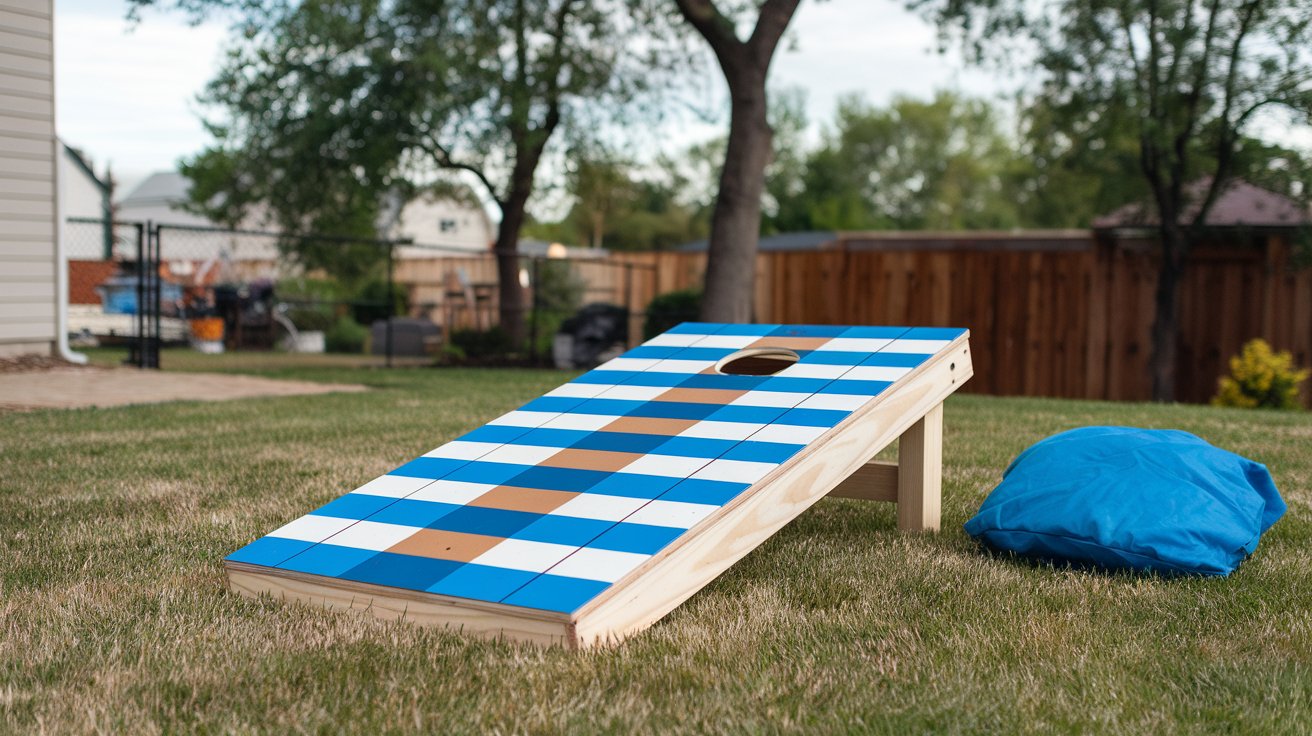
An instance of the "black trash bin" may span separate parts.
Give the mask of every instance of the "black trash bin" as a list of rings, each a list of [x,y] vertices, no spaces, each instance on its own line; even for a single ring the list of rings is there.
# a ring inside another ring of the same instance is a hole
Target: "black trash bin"
[[[395,317],[391,319],[392,329],[392,355],[404,357],[424,357],[432,354],[440,341],[441,329],[429,320],[419,318]],[[372,323],[370,330],[370,352],[374,355],[387,355],[387,320],[378,320]]]
[[[568,361],[574,368],[592,368],[600,363],[603,355],[617,347],[621,349],[627,344],[629,316],[627,310],[620,306],[604,303],[593,303],[582,308],[572,317],[564,321],[556,336],[569,336]]]

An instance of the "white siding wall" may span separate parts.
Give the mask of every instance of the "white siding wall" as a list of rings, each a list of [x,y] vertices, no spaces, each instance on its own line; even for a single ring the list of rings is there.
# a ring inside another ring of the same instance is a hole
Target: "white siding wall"
[[[52,0],[0,0],[0,355],[28,352],[50,352],[56,335],[56,306],[54,180],[55,157],[52,20]]]
[[[78,218],[102,220],[106,216],[103,191],[97,183],[61,144],[58,148],[59,159],[58,180],[59,196],[63,197],[61,213],[65,219]],[[73,223],[65,229],[64,256],[70,260],[99,260],[104,258],[105,247],[103,229],[91,224]]]
[[[485,211],[480,207],[449,198],[440,198],[427,195],[408,203],[403,209],[393,236],[411,238],[418,244],[437,245],[480,253],[488,252],[495,237],[495,231]],[[400,258],[431,258],[435,255],[433,251],[419,248],[401,248],[396,255]]]

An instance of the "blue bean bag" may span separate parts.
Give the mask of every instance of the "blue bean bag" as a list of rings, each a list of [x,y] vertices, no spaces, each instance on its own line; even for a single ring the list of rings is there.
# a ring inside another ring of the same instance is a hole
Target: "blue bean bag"
[[[1155,571],[1166,574],[1227,575],[1256,548],[1260,537],[1287,509],[1264,465],[1218,448],[1187,432],[1116,427],[1087,427],[1058,434],[1032,445],[1014,460],[975,516],[964,526],[967,533],[990,548],[1046,560],[1105,568]]]

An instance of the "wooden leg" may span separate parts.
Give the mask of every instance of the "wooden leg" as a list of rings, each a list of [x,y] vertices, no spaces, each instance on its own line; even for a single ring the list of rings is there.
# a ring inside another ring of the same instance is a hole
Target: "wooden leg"
[[[897,504],[898,529],[915,531],[938,530],[940,525],[942,465],[942,404],[940,403],[902,434],[899,441]]]

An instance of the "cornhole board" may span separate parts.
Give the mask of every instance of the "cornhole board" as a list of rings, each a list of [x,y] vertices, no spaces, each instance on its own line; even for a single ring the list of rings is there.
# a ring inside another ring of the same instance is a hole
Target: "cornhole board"
[[[253,597],[261,594],[454,628],[480,635],[580,647],[617,641],[653,624],[820,499],[829,496],[896,502],[899,528],[911,530],[937,529],[940,517],[942,401],[973,375],[967,331],[961,329],[685,323],[523,406],[356,489],[237,551],[224,561],[230,589]],[[872,463],[876,453],[900,437],[897,464]]]

